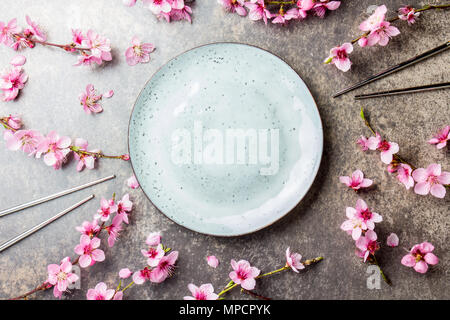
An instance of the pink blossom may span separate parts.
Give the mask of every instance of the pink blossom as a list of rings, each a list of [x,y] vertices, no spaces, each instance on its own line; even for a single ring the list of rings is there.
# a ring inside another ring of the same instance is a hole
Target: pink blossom
[[[142,284],[146,281],[149,281],[151,277],[152,271],[147,267],[144,268],[144,269],[136,271],[133,275],[132,280],[133,278],[134,283],[138,284],[138,285]]]
[[[98,34],[91,30],[88,30],[86,38],[82,41],[82,45],[90,48],[92,56],[98,59],[93,61],[100,65],[104,61],[111,61],[112,59],[111,53],[110,40]]]
[[[96,158],[94,156],[86,154],[74,152],[74,158],[78,161],[77,168],[78,172],[82,171],[85,166],[88,169],[94,169],[95,163]],[[75,141],[75,146],[78,150],[83,151],[87,151],[88,147],[88,143],[86,140],[79,138],[78,137]],[[98,150],[94,150],[90,152],[98,152]]]
[[[405,6],[398,9],[399,16],[398,14],[398,17],[402,20],[403,20],[407,21],[409,25],[415,23],[417,17],[419,17],[420,13],[421,12],[415,12],[415,9],[410,6]]]
[[[117,216],[121,218],[121,220],[127,224],[129,223],[128,216],[129,213],[131,212],[133,204],[129,199],[129,194],[125,194],[122,198],[117,204]]]
[[[122,300],[123,298],[123,291],[118,291],[116,292],[115,293],[113,299],[114,300]]]
[[[61,261],[60,265],[54,264],[48,265],[48,277],[47,282],[57,287],[58,292],[63,292],[67,290],[69,284],[73,284],[77,281],[79,277],[75,274],[71,272],[72,270],[72,264],[68,256]]]
[[[214,289],[212,285],[213,284],[207,283],[209,284],[202,284],[199,288],[192,283],[188,285],[188,288],[192,294],[192,296],[186,296],[185,295],[184,300],[217,300],[219,296],[218,295],[214,293]]]
[[[397,143],[393,142],[389,142],[385,140],[382,139],[380,135],[377,132],[375,137],[370,137],[368,141],[368,146],[370,150],[379,150],[381,153],[381,158],[382,162],[386,164],[390,164],[392,162],[393,158],[393,154],[397,153],[399,151],[399,147]]]
[[[292,9],[291,9],[286,12],[280,10],[277,15],[271,17],[275,17],[274,18],[272,21],[272,23],[277,24],[286,24],[289,20],[293,19],[297,19],[299,16],[299,10],[297,10],[294,8]]]
[[[98,221],[94,219],[92,222],[86,221],[83,222],[81,226],[77,226],[75,227],[77,231],[79,231],[81,234],[89,236],[90,238],[95,236],[100,230],[101,229],[99,225],[98,226]]]
[[[364,200],[358,198],[355,208],[351,207],[346,207],[346,215],[348,219],[341,225],[341,229],[352,235],[352,237],[355,241],[360,238],[363,230],[373,230],[375,226],[375,223],[378,223],[382,221],[382,216],[374,212],[371,212]]]
[[[368,42],[367,45],[372,46],[378,43],[378,44],[382,46],[386,46],[391,38],[400,34],[400,31],[395,27],[390,25],[390,23],[386,21],[384,21],[379,24],[378,28],[375,29],[371,31],[367,38]]]
[[[158,14],[162,12],[165,13],[169,13],[172,9],[172,7],[168,0],[143,0],[144,4],[148,6],[148,7],[154,14]]]
[[[426,195],[429,193],[438,198],[444,198],[446,193],[445,185],[450,185],[450,172],[442,171],[440,164],[430,164],[427,169],[419,168],[413,171],[412,176],[417,183],[414,189],[415,193],[422,195]]]
[[[113,289],[107,289],[107,285],[103,282],[99,282],[95,287],[95,289],[89,289],[86,296],[87,296],[87,300],[111,300],[115,294],[115,290]]]
[[[298,273],[300,271],[297,271],[305,268],[305,266],[301,263],[301,259],[302,257],[300,254],[296,253],[292,253],[291,254],[290,249],[289,246],[286,250],[286,263],[293,271]]]
[[[128,187],[133,188],[131,189],[135,189],[139,188],[139,184],[135,176],[136,175],[132,175],[128,180],[127,178],[127,183]]]
[[[109,220],[110,215],[116,212],[117,212],[117,205],[116,205],[114,200],[113,199],[109,200],[109,201],[102,197],[101,202],[101,208],[97,210],[97,212],[94,216],[95,219],[100,219],[101,221],[105,221]]]
[[[121,279],[125,279],[129,278],[132,274],[131,270],[128,268],[124,268],[119,271],[119,276]]]
[[[150,61],[150,56],[149,54],[155,50],[153,44],[149,43],[141,43],[141,42],[137,37],[133,37],[132,40],[132,46],[127,49],[125,53],[126,59],[128,65],[133,66],[139,63],[146,63]]]
[[[391,247],[397,247],[399,243],[399,239],[397,235],[395,233],[391,233],[387,238],[387,245]]]
[[[83,106],[84,111],[88,114],[95,113],[99,113],[103,111],[103,109],[99,102],[102,98],[102,94],[97,94],[93,85],[89,83],[86,87],[86,92],[79,95],[80,104]]]
[[[315,4],[314,2],[316,2],[313,0],[298,0],[297,3],[297,7],[301,8],[305,11],[307,11],[313,8]]]
[[[150,275],[150,278],[151,282],[157,283],[161,283],[162,282],[173,274],[175,267],[176,260],[178,259],[178,251],[173,251],[166,256],[165,256],[160,259],[158,264],[152,271]]]
[[[378,28],[381,23],[385,20],[385,15],[387,11],[386,5],[382,5],[378,7],[377,8],[373,14],[366,20],[361,23],[359,27],[362,31],[366,31],[367,32],[372,31]]]
[[[81,45],[82,43],[86,38],[82,33],[83,32],[79,29],[72,29],[72,39],[73,43],[78,44],[76,45]]]
[[[13,43],[9,46],[12,48],[17,51],[18,50],[21,48],[32,48],[35,46],[34,42],[29,39],[26,37],[19,34],[15,34],[13,39]],[[27,28],[24,32],[26,31],[30,32]]]
[[[45,164],[49,166],[53,166],[55,169],[59,169],[65,160],[67,155],[71,152],[70,148],[71,142],[71,138],[65,136],[61,137],[54,131],[51,131],[46,137],[42,139],[37,148],[36,158],[40,158],[43,153],[44,155],[44,160]]]
[[[247,14],[247,12],[245,8],[244,7],[245,0],[217,0],[219,4],[221,4],[223,8],[230,12],[235,12],[239,15],[242,16],[246,16]]]
[[[20,28],[17,25],[17,19],[15,18],[6,23],[0,21],[0,43],[4,43],[5,45],[10,46],[13,42],[12,38],[13,34],[16,34],[20,32]]]
[[[400,163],[397,167],[396,172],[397,170],[397,179],[405,186],[407,190],[414,186],[414,180],[411,174],[412,174],[412,169],[408,164]]]
[[[7,117],[6,118],[5,120],[10,127],[17,130],[21,128],[22,126],[22,122],[20,117],[16,115],[11,115]]]
[[[365,263],[370,254],[374,255],[376,251],[380,248],[379,245],[376,240],[377,240],[377,234],[372,230],[368,230],[365,234],[365,235],[360,237],[356,242],[356,247],[361,251],[357,254],[362,258],[364,258]]]
[[[141,252],[143,256],[147,258],[147,264],[151,267],[156,267],[160,261],[161,259],[165,254],[162,244],[157,245],[159,246],[154,247],[150,247],[146,250],[142,249]]]
[[[13,100],[18,96],[19,90],[24,89],[25,83],[28,79],[28,75],[23,71],[22,67],[18,66],[19,67],[14,67],[10,70],[0,74],[0,89],[2,92],[2,97],[3,101],[9,101]]]
[[[429,144],[433,144],[436,145],[437,149],[441,149],[445,147],[447,144],[447,142],[450,138],[450,125],[447,125],[447,126],[440,130],[433,138],[428,141]]]
[[[24,31],[24,33],[27,33],[27,31],[33,35],[37,40],[42,42],[45,41],[46,41],[46,36],[45,34],[36,22],[32,21],[28,15],[26,16],[26,20],[27,24],[32,28]]]
[[[219,261],[216,256],[207,256],[207,263],[210,267],[217,268],[218,264],[219,266]]]
[[[242,285],[240,286],[247,290],[254,290],[256,283],[255,278],[260,274],[260,270],[255,267],[251,267],[250,263],[245,260],[241,260],[237,262],[232,259],[231,264],[233,271],[229,273],[229,276],[234,283]]]
[[[352,64],[348,56],[353,50],[353,45],[350,43],[345,43],[341,46],[335,47],[330,50],[330,56],[323,62],[325,63],[329,63],[333,64],[340,70],[345,72],[351,69],[351,64]]]
[[[172,9],[168,14],[163,12],[159,13],[169,22],[171,21],[169,20],[177,21],[182,20],[186,20],[191,23],[192,22],[191,18],[192,10],[189,6],[185,5],[184,6],[184,7],[180,9],[176,9],[172,8]]]
[[[136,0],[123,0],[123,4],[129,7],[131,7],[135,5],[136,4]]]
[[[26,57],[22,55],[16,55],[10,62],[11,65],[16,66],[14,67],[23,66],[26,62]]]
[[[369,145],[368,143],[369,139],[365,138],[367,137],[361,136],[362,137],[358,140],[357,141],[357,145],[358,143],[361,147],[362,151],[365,151],[369,149]]]
[[[78,61],[74,66],[82,66],[80,65],[88,66],[94,64],[92,63],[96,63],[99,65],[102,63],[102,59],[93,55],[88,55],[87,53],[83,52],[82,51],[80,56],[79,54]]]
[[[340,5],[340,1],[336,1],[320,0],[322,2],[318,3],[315,3],[314,7],[312,9],[313,11],[318,17],[323,18],[325,15],[327,9],[330,10],[334,10],[338,9]]]
[[[357,170],[353,172],[351,177],[347,176],[343,176],[339,177],[340,182],[345,184],[350,188],[354,190],[358,190],[362,188],[366,188],[372,185],[373,181],[369,179],[364,178],[363,172],[361,170]]]
[[[85,268],[93,264],[96,262],[100,262],[105,260],[104,252],[100,249],[98,249],[101,243],[100,239],[96,237],[90,239],[90,237],[86,235],[81,235],[80,244],[76,246],[74,250],[76,254],[80,255],[79,261],[80,267]]]
[[[122,219],[120,216],[116,215],[113,219],[111,225],[105,227],[105,229],[109,235],[107,240],[109,247],[113,247],[119,236],[119,233],[122,229],[121,225],[122,223]]]
[[[419,244],[414,245],[409,254],[405,255],[400,262],[405,266],[414,268],[414,270],[420,273],[426,273],[428,269],[428,265],[434,265],[438,264],[439,260],[437,256],[432,253],[434,246],[428,242],[424,242]]]
[[[31,156],[35,154],[38,146],[40,142],[43,138],[39,132],[31,130],[19,130],[13,133],[9,131],[5,131],[4,137],[6,141],[6,146],[9,150],[16,151],[20,149],[24,152]]]
[[[159,245],[161,240],[161,236],[159,232],[154,232],[149,234],[146,240],[146,244],[149,246],[154,247]]]
[[[249,16],[250,20],[256,21],[262,19],[267,26],[268,18],[269,18],[273,17],[272,16],[270,12],[266,7],[264,1],[265,0],[249,0],[251,1],[247,1],[243,4],[250,10],[249,12]]]

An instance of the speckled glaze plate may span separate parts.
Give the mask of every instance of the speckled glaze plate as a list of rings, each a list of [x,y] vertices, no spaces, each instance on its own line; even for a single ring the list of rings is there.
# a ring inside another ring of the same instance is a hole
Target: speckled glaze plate
[[[129,151],[134,172],[144,192],[155,206],[170,219],[189,229],[206,234],[221,236],[235,236],[250,233],[268,226],[286,214],[298,204],[311,186],[319,167],[323,146],[323,135],[320,116],[312,96],[304,83],[294,70],[282,60],[269,52],[252,46],[234,43],[217,43],[194,48],[171,60],[152,76],[137,99],[130,119],[129,132]]]

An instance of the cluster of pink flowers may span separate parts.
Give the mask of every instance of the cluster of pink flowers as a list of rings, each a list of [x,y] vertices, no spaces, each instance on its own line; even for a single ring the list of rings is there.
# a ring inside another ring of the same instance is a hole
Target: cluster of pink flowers
[[[185,4],[186,0],[142,0],[143,4],[159,19],[165,19],[167,22],[183,20],[191,21],[192,8]],[[136,4],[137,0],[122,0],[125,5],[130,7]]]
[[[367,138],[363,136],[356,142],[361,146],[363,151],[369,150],[379,150],[382,162],[388,165],[387,170],[391,173],[396,173],[396,178],[404,185],[407,190],[413,187],[416,194],[425,195],[430,194],[438,198],[444,198],[446,193],[446,188],[450,183],[450,172],[443,171],[440,164],[430,164],[426,169],[422,168],[415,169],[409,164],[404,162],[401,158],[396,155],[399,150],[398,144],[394,142],[389,142],[381,138],[380,134],[376,133],[374,137]],[[432,138],[431,142],[443,145],[449,137],[447,131],[447,139],[443,135],[439,134],[440,138]]]
[[[101,64],[105,61],[112,61],[110,40],[89,29],[85,35],[81,30],[75,29],[72,30],[72,43],[65,45],[61,45],[47,42],[47,37],[38,24],[26,16],[26,20],[28,27],[22,30],[17,24],[17,19],[15,18],[6,23],[0,21],[0,42],[16,50],[23,48],[32,48],[39,44],[58,47],[66,51],[71,52],[78,51],[80,53],[76,66],[82,65]]]
[[[0,123],[6,129],[3,136],[6,142],[6,146],[9,150],[16,151],[21,150],[25,153],[36,158],[43,158],[45,164],[51,166],[55,169],[60,169],[66,162],[70,153],[73,153],[76,161],[78,161],[77,167],[77,171],[81,171],[85,168],[94,169],[95,161],[100,158],[108,158],[121,159],[125,161],[129,160],[129,154],[117,156],[108,156],[97,150],[88,151],[88,142],[78,137],[72,145],[72,140],[68,137],[60,135],[54,131],[49,132],[46,136],[37,131],[21,129],[22,123],[20,117],[16,116],[0,117]]]
[[[297,273],[307,265],[318,262],[324,258],[320,257],[310,260],[308,260],[303,263],[301,262],[302,256],[296,252],[291,252],[289,247],[287,247],[285,255],[285,266],[274,271],[263,274],[261,274],[261,270],[253,266],[246,260],[235,261],[233,258],[230,263],[232,270],[229,274],[230,281],[224,289],[218,294],[214,293],[213,285],[209,283],[198,286],[191,283],[187,286],[192,295],[193,296],[185,296],[184,300],[217,300],[225,293],[238,286],[245,290],[250,291],[254,289],[256,285],[256,280],[262,277],[269,276],[282,271],[291,270]],[[215,256],[208,256],[207,259],[208,265],[214,268],[218,267],[219,261]]]
[[[100,102],[104,96],[104,98],[109,98],[113,96],[115,91],[111,90],[106,93],[102,94],[98,94],[92,84],[88,84],[86,87],[86,92],[79,95],[80,104],[83,106],[84,111],[88,114],[95,113],[99,113],[103,111],[103,109],[100,103]]]
[[[101,207],[94,216],[93,222],[84,221],[81,226],[77,226],[75,229],[81,233],[80,243],[74,247],[74,251],[78,256],[72,263],[69,257],[64,258],[59,265],[51,263],[48,267],[48,277],[44,284],[45,288],[53,288],[54,297],[61,298],[63,293],[67,290],[69,284],[73,284],[78,280],[78,276],[72,272],[72,266],[76,264],[83,268],[91,266],[98,262],[105,261],[105,256],[104,251],[100,249],[101,244],[100,233],[104,230],[108,235],[107,243],[111,248],[119,237],[119,233],[122,229],[122,223],[128,223],[128,216],[132,210],[133,204],[130,200],[128,194],[125,194],[120,201],[116,202],[114,195],[111,200],[101,199]],[[97,293],[101,292],[104,293],[103,286],[99,286]],[[108,225],[106,224],[112,217],[112,222]],[[92,296],[92,292],[88,292],[88,297]]]
[[[250,20],[254,21],[263,20],[266,25],[271,18],[272,23],[285,25],[291,20],[301,20],[306,18],[310,14],[323,18],[327,10],[334,10],[338,9],[340,5],[340,1],[320,0],[309,0],[287,1],[280,3],[280,1],[262,0],[218,0],[218,3],[229,12],[234,12],[241,16],[248,16]]]
[[[119,271],[119,285],[114,289],[108,289],[106,284],[103,282],[98,283],[93,289],[89,289],[86,296],[88,300],[122,300],[125,291],[135,284],[141,285],[147,280],[153,283],[161,283],[173,274],[175,268],[175,264],[178,257],[178,251],[173,251],[169,248],[165,248],[161,242],[161,236],[159,232],[149,233],[146,242],[148,249],[146,250],[142,250],[142,254],[147,258],[147,266],[133,273],[129,268],[124,268]],[[122,281],[131,277],[132,275],[132,282],[125,286],[123,286]]]
[[[23,89],[28,78],[22,67],[26,63],[26,59],[23,55],[18,55],[12,59],[10,63],[13,67],[11,69],[7,70],[0,74],[0,84],[1,96],[4,101],[11,101],[15,99],[18,95],[20,90]]]

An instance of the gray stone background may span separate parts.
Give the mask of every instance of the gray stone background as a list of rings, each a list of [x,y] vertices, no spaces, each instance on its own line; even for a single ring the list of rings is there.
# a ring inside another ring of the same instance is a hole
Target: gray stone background
[[[22,51],[28,60],[24,67],[30,78],[16,102],[0,103],[1,115],[21,114],[26,127],[46,133],[53,129],[66,136],[86,138],[92,148],[101,148],[105,153],[120,154],[127,151],[127,126],[133,103],[144,84],[156,70],[174,56],[196,46],[219,41],[235,41],[259,46],[280,56],[294,68],[309,86],[317,102],[324,126],[325,147],[322,163],[316,181],[304,200],[287,216],[270,227],[250,235],[234,238],[217,238],[194,233],[171,222],[151,205],[141,190],[130,190],[124,182],[132,173],[130,163],[114,160],[101,160],[96,170],[76,173],[74,161],[57,171],[21,153],[8,151],[1,141],[0,168],[2,180],[0,190],[0,207],[4,208],[115,173],[115,180],[0,219],[0,241],[4,241],[62,210],[91,193],[95,193],[96,199],[0,254],[0,298],[8,298],[32,289],[46,278],[46,266],[68,255],[74,256],[73,247],[79,242],[79,233],[73,228],[92,216],[99,205],[100,197],[129,192],[135,205],[130,224],[122,233],[120,241],[110,250],[106,249],[107,261],[82,271],[81,288],[66,297],[84,300],[87,289],[103,280],[111,287],[117,285],[117,272],[124,267],[137,268],[146,263],[140,252],[148,232],[159,230],[164,233],[164,243],[180,252],[176,275],[161,285],[146,284],[129,289],[127,299],[179,299],[188,294],[187,284],[211,282],[218,291],[227,283],[230,259],[246,259],[266,272],[284,265],[284,251],[288,245],[307,259],[321,255],[326,258],[323,262],[301,274],[287,273],[258,281],[256,292],[277,299],[449,299],[449,198],[422,197],[408,191],[387,173],[377,154],[360,152],[354,142],[361,134],[370,135],[358,117],[360,106],[366,107],[374,124],[388,139],[399,143],[401,155],[420,167],[438,161],[449,171],[448,150],[439,150],[425,143],[437,129],[450,123],[449,90],[354,102],[352,93],[332,100],[332,93],[381,69],[404,60],[449,40],[448,25],[449,12],[428,11],[412,26],[398,22],[402,34],[391,41],[387,47],[355,48],[352,58],[354,65],[351,72],[343,73],[322,63],[330,48],[358,35],[358,24],[367,17],[366,10],[372,4],[386,4],[391,13],[405,1],[385,0],[343,1],[340,9],[328,14],[324,20],[313,17],[285,28],[274,25],[266,26],[224,11],[214,0],[197,1],[193,6],[193,23],[159,21],[140,4],[132,8],[124,7],[120,1],[44,1],[5,0],[1,3],[0,22],[16,17],[25,26],[25,14],[29,15],[44,27],[52,42],[67,43],[71,38],[71,28],[92,29],[111,38],[113,61],[99,68],[73,67],[77,57],[55,48],[38,47]],[[379,260],[394,285],[390,287],[382,283],[380,290],[367,290],[367,267],[355,256],[353,240],[338,228],[345,218],[345,207],[354,205],[358,195],[346,189],[338,180],[339,175],[347,175],[358,168],[375,181],[375,190],[359,195],[385,219],[376,229],[383,244],[388,234],[394,232],[400,236],[400,247],[381,249]],[[358,93],[448,81],[450,56],[447,52],[354,92]],[[399,264],[405,249],[421,241],[431,241],[440,260],[440,264],[427,274],[421,275]],[[103,102],[104,112],[93,117],[84,113],[76,97],[92,82],[100,92],[115,89],[114,97]],[[157,46],[150,63],[131,67],[125,63],[124,52],[134,35]],[[16,52],[1,45],[0,66],[5,69]],[[207,267],[205,256],[215,254],[222,262],[217,269]],[[53,299],[52,290],[33,296],[40,299]],[[226,297],[250,299],[237,290]],[[411,1],[411,5],[423,5],[425,1]]]

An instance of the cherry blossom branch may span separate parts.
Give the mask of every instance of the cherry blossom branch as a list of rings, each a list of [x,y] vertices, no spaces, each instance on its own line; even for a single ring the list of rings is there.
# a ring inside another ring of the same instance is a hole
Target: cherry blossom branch
[[[29,155],[35,156],[37,158],[43,156],[45,164],[52,166],[56,169],[60,169],[67,161],[69,153],[73,152],[78,163],[77,167],[77,171],[81,171],[85,167],[92,170],[95,166],[95,161],[101,158],[129,160],[129,154],[117,155],[107,155],[100,151],[88,151],[88,142],[83,139],[75,139],[74,145],[69,137],[60,137],[56,132],[52,131],[45,137],[38,132],[33,130],[21,130],[22,124],[21,119],[17,116],[10,116],[8,117],[0,117],[0,124],[7,130],[4,135],[7,148],[13,151],[21,150]]]
[[[191,7],[186,5],[185,3],[193,3],[195,0],[173,0],[175,1],[161,0],[157,1],[153,0],[145,0],[144,3],[153,14],[159,19],[165,19],[167,22],[183,20],[186,20],[191,23],[192,21],[191,19],[192,11]],[[123,0],[123,2],[126,6],[131,7],[136,4],[137,0]]]

